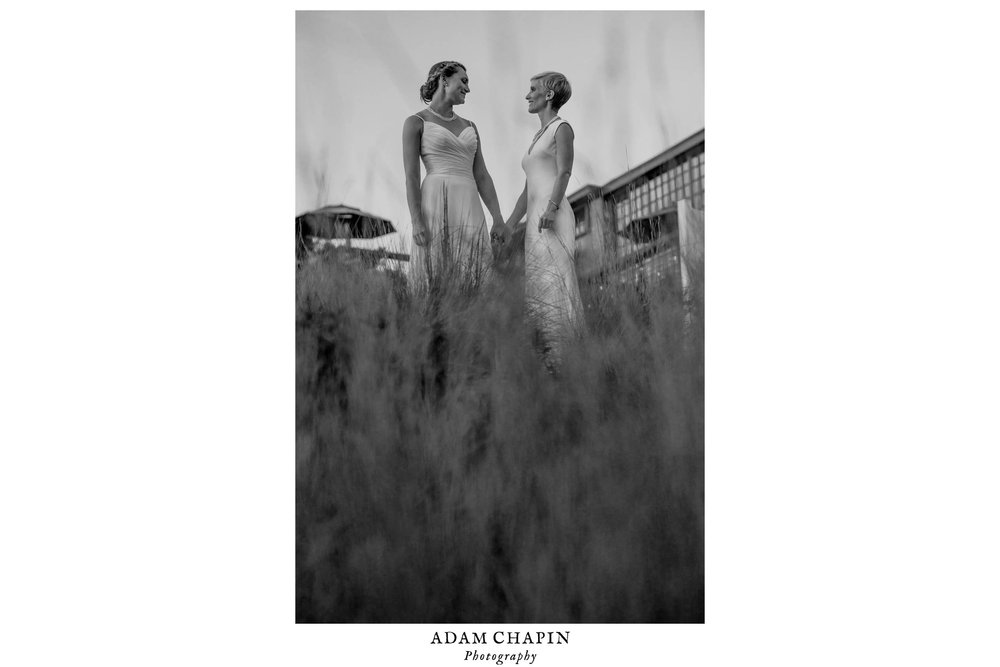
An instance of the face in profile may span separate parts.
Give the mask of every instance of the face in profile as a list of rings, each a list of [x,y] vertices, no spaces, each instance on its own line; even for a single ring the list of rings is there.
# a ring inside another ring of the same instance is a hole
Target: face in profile
[[[546,101],[545,97],[547,92],[543,87],[540,81],[530,80],[529,90],[525,98],[528,102],[528,113],[537,113],[545,109],[546,105]]]
[[[447,83],[446,95],[446,99],[454,105],[464,104],[466,95],[471,91],[469,84],[469,77],[464,69],[460,68],[444,81]]]

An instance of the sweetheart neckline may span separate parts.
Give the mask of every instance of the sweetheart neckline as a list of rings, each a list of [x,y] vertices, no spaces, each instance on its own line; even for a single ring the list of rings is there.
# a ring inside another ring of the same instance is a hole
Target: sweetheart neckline
[[[458,134],[457,134],[435,122],[425,121],[425,125],[428,124],[437,127],[446,132],[454,138],[458,139],[468,130],[474,129],[472,125],[467,126]]]

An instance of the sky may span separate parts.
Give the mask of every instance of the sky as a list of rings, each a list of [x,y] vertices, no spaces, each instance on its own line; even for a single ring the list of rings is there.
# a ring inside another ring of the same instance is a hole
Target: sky
[[[507,218],[525,183],[520,161],[539,125],[538,117],[527,112],[524,98],[532,75],[549,70],[562,72],[570,82],[574,93],[558,114],[572,124],[575,134],[575,160],[568,195],[587,184],[602,185],[704,127],[704,13],[700,11],[620,12],[402,12],[297,11],[296,17],[296,214],[327,204],[344,203],[390,219],[400,232],[384,241],[405,250],[409,247],[410,225],[402,164],[401,137],[404,118],[424,108],[417,93],[433,63],[454,59],[466,65],[471,91],[456,113],[477,123],[484,159],[496,186],[502,215]]]

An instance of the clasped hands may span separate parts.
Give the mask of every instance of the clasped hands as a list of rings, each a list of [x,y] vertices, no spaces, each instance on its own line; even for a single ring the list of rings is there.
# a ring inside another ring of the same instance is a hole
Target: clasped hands
[[[511,239],[513,232],[510,224],[505,224],[502,220],[494,220],[490,235],[491,245],[495,254]],[[414,221],[413,226],[413,239],[415,244],[422,247],[426,245],[430,236],[426,223]],[[539,219],[539,230],[553,228],[555,220],[555,210],[546,210]]]
[[[491,245],[495,254],[511,237],[512,233],[510,227],[501,220],[495,218],[490,234]]]

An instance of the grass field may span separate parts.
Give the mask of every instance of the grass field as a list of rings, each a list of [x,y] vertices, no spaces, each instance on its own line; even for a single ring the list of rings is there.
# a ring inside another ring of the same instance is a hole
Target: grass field
[[[672,289],[618,284],[611,280],[582,286],[588,333],[567,348],[557,373],[546,372],[524,318],[518,280],[500,275],[481,282],[449,278],[425,290],[413,290],[391,274],[322,258],[298,269],[296,296],[296,615],[299,622],[704,622],[704,447],[703,302],[700,283],[683,298]]]

